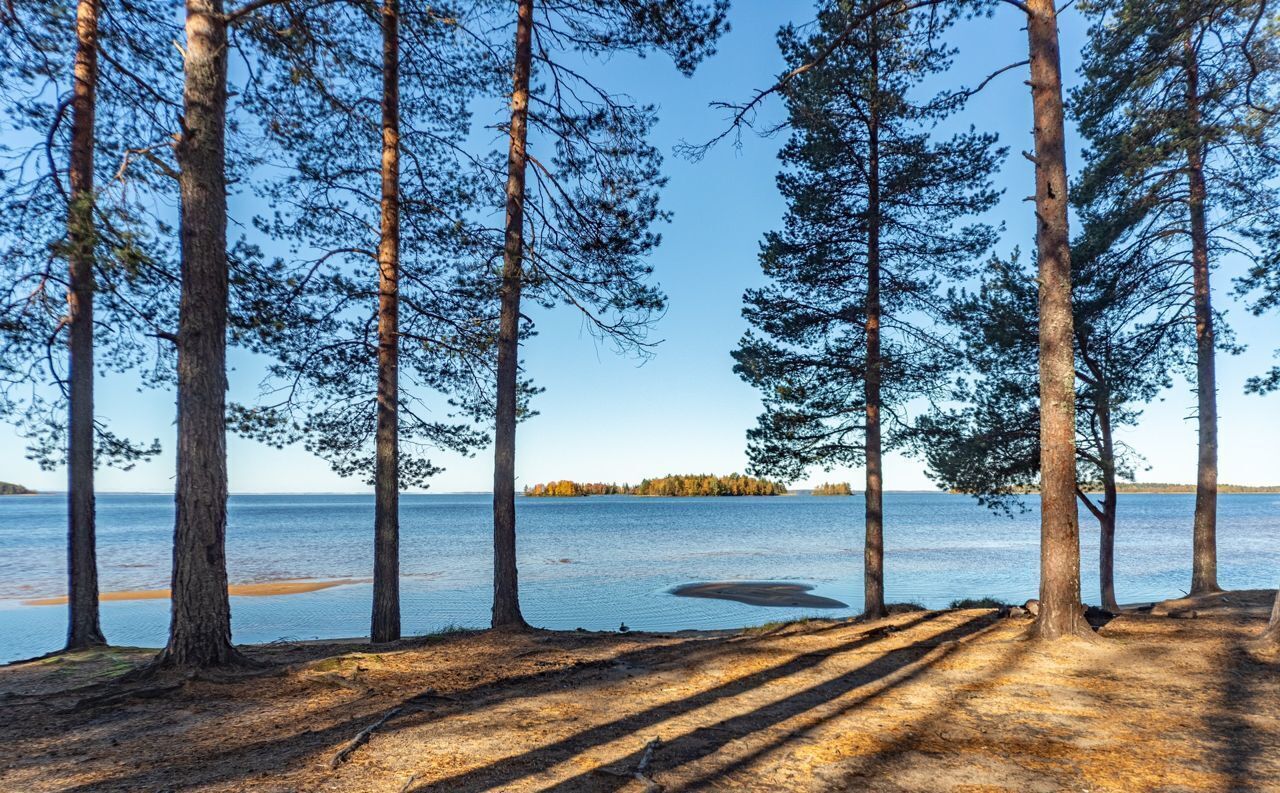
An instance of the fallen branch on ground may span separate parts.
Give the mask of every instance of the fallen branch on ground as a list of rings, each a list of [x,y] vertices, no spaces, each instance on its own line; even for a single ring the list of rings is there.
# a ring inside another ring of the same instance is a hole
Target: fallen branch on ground
[[[391,709],[375,722],[362,730],[334,755],[329,764],[331,770],[336,769],[342,764],[346,762],[357,749],[368,741],[373,733],[391,719],[403,712],[404,706],[400,705]]]
[[[437,693],[434,689],[428,689],[406,699],[396,706],[387,711],[381,718],[358,733],[334,755],[329,764],[330,769],[334,770],[347,761],[356,750],[369,741],[371,735],[391,720],[417,704],[429,699],[440,699],[452,702],[458,702],[456,698],[451,697]]]
[[[633,778],[644,784],[646,793],[660,793],[664,790],[663,786],[652,779],[648,774],[648,768],[651,763],[655,750],[662,745],[660,737],[655,737],[645,745],[641,757],[634,770],[627,772],[621,772],[602,767],[594,769],[596,772],[623,778]]]

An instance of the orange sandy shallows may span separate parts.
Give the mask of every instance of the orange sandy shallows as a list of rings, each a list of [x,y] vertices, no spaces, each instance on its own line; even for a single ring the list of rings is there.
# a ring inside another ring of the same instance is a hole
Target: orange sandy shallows
[[[292,580],[247,584],[233,584],[228,587],[228,594],[234,596],[272,596],[296,594],[320,590],[338,586],[362,583],[367,583],[370,579],[336,579],[332,580]],[[117,601],[159,599],[169,599],[170,589],[157,589],[155,590],[130,590],[102,593],[99,598],[102,601]],[[36,606],[62,605],[68,603],[66,595],[57,597],[26,600],[22,604]]]

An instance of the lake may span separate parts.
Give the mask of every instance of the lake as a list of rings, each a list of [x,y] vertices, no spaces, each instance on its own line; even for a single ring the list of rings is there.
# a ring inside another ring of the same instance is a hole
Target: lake
[[[636,630],[739,627],[818,613],[836,617],[861,610],[862,498],[798,496],[747,498],[661,498],[616,496],[569,499],[517,498],[523,612],[531,624],[558,629],[613,630],[623,623]],[[888,493],[885,498],[887,599],[944,608],[953,598],[988,595],[1019,602],[1036,594],[1038,558],[1037,498],[1028,498],[1029,511],[1011,518],[991,513],[967,497],[935,493]],[[230,498],[227,553],[232,584],[294,579],[367,578],[371,575],[373,500],[367,495],[235,495]],[[452,626],[481,627],[487,625],[491,586],[491,500],[487,494],[401,496],[403,628],[407,636]],[[24,606],[22,600],[65,594],[65,496],[0,497],[0,663],[58,649],[65,633],[65,606]],[[1117,592],[1122,603],[1175,597],[1188,587],[1193,495],[1121,495],[1116,556]],[[100,494],[97,501],[100,590],[161,589],[169,585],[173,505],[171,494]],[[276,597],[231,597],[235,641],[251,642],[367,635],[372,585],[362,583]],[[1219,581],[1228,588],[1275,587],[1280,577],[1280,495],[1221,495],[1219,502]],[[682,583],[725,579],[795,581],[814,585],[813,593],[849,603],[849,608],[819,612],[671,596],[668,590]],[[158,646],[165,642],[168,600],[103,602],[103,629],[112,644]],[[1097,603],[1097,523],[1081,509],[1084,600]]]

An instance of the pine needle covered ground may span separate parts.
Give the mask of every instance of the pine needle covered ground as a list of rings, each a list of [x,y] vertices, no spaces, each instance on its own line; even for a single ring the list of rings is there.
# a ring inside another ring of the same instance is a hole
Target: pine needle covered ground
[[[456,633],[380,647],[338,642],[249,648],[253,657],[276,664],[249,677],[152,679],[145,683],[104,682],[148,658],[148,651],[112,649],[0,668],[0,790],[521,791],[702,790],[801,791],[1280,791],[1280,660],[1260,655],[1248,644],[1263,622],[1254,614],[1214,613],[1181,619],[1126,614],[1103,627],[1098,640],[1035,644],[1021,639],[1027,623],[982,610],[905,613],[867,624],[814,620],[748,632],[715,634]]]

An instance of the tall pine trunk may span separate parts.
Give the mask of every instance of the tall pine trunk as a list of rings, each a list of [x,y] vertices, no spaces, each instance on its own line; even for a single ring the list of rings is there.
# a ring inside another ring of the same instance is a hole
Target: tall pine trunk
[[[1211,298],[1206,210],[1207,192],[1204,173],[1203,148],[1200,132],[1200,103],[1197,55],[1189,33],[1184,45],[1186,60],[1186,94],[1188,125],[1191,130],[1187,147],[1188,202],[1192,249],[1198,412],[1198,459],[1193,537],[1193,569],[1190,595],[1218,592],[1216,548],[1217,462],[1217,417],[1214,331]]]
[[[515,38],[515,60],[511,106],[510,136],[506,193],[506,212],[497,367],[497,404],[495,428],[495,458],[493,495],[494,537],[494,596],[492,610],[492,626],[521,628],[526,625],[519,607],[515,515],[515,439],[517,418],[520,302],[523,274],[523,227],[525,192],[527,127],[533,19],[533,0],[519,0]]]
[[[182,667],[217,666],[241,660],[232,646],[225,551],[227,483],[225,415],[228,272],[226,249],[225,124],[227,93],[227,32],[222,0],[186,0],[184,107],[181,137],[177,146],[180,190],[181,292],[178,341],[176,518],[173,557],[171,622],[168,644],[159,657],[159,664]]]
[[[75,57],[69,178],[70,190],[68,211],[69,283],[67,296],[69,333],[68,539],[69,614],[66,649],[73,650],[105,644],[99,620],[95,517],[94,454],[94,340],[93,317],[95,225],[94,212],[94,191],[95,107],[98,76],[97,55],[98,0],[78,0],[76,18],[77,49]]]
[[[1039,339],[1041,474],[1041,549],[1040,612],[1033,633],[1045,639],[1083,632],[1080,593],[1080,557],[1075,468],[1074,361],[1071,271],[1067,216],[1067,179],[1060,57],[1054,0],[1027,0],[1028,33],[1034,122],[1037,232],[1039,275]]]
[[[398,489],[398,341],[399,211],[399,93],[398,0],[384,0],[382,11],[383,47],[383,67],[381,189],[381,218],[379,251],[378,368],[375,482],[375,550],[371,638],[374,643],[400,639]]]
[[[869,146],[868,173],[868,228],[867,261],[868,273],[865,326],[866,338],[866,367],[864,380],[866,409],[865,446],[866,478],[865,494],[864,618],[874,619],[886,616],[883,573],[883,500],[881,422],[880,251],[880,185],[878,91],[878,55],[874,15],[871,20],[872,36],[870,79],[872,94],[868,119]]]
[[[1101,453],[1104,495],[1102,513],[1100,520],[1099,565],[1101,604],[1103,608],[1114,613],[1120,612],[1115,593],[1114,572],[1114,552],[1116,521],[1118,511],[1116,470],[1114,440],[1112,430],[1109,402],[1098,412],[1103,442]]]

